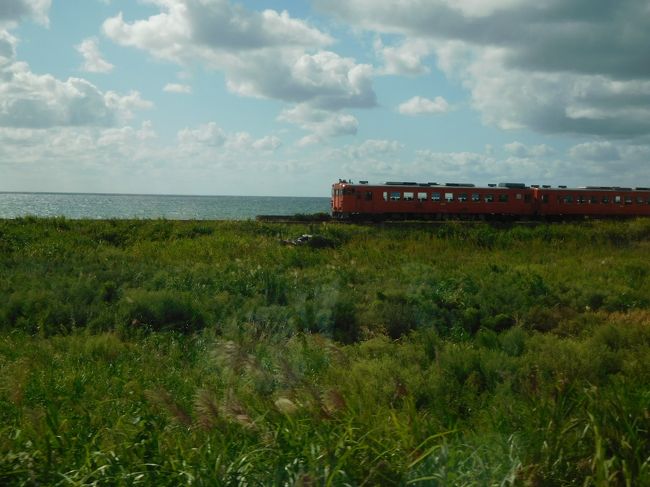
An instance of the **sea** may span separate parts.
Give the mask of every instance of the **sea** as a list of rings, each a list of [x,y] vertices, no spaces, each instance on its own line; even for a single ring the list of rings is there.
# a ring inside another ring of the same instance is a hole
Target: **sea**
[[[0,192],[0,218],[9,219],[28,216],[47,217],[63,217],[71,219],[155,219],[163,218],[177,220],[243,220],[254,219],[259,215],[285,215],[327,213],[330,209],[330,199],[326,197],[280,197],[258,196],[204,196],[158,195],[109,194]]]

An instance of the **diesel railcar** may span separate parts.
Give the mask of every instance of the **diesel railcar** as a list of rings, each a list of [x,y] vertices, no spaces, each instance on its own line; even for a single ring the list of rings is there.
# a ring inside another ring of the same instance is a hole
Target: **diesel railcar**
[[[501,183],[480,187],[470,183],[443,183],[389,182],[375,185],[362,181],[355,184],[351,181],[340,180],[332,185],[331,212],[333,217],[339,219],[492,219],[578,218],[583,217],[596,218],[650,216],[650,188],[601,187],[591,186],[574,188],[533,185],[529,186],[523,183]]]

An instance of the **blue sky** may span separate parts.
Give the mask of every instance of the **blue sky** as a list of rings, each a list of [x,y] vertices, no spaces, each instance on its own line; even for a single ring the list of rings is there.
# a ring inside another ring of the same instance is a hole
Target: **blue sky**
[[[0,191],[28,191],[327,196],[331,183],[339,178],[371,180],[470,181],[479,184],[508,181],[542,184],[650,186],[650,3],[646,0],[392,0],[233,1],[229,0],[3,0],[0,6]]]

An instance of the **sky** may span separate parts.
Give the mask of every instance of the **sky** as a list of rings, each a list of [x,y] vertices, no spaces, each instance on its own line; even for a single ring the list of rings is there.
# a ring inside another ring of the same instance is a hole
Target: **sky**
[[[86,192],[159,194],[328,196],[332,183],[340,178],[367,181],[470,182],[481,185],[502,182],[580,186],[650,186],[650,0],[321,0],[265,1],[241,0],[0,0],[0,191]]]

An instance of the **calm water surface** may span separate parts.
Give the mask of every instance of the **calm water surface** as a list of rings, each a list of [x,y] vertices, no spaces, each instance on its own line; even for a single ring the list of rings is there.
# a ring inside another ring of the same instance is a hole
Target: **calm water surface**
[[[219,219],[238,220],[253,219],[258,215],[264,214],[281,215],[306,214],[322,212],[329,212],[330,200],[326,197],[257,197],[235,196],[188,196],[57,193],[0,193],[0,218],[13,218],[30,215],[42,217],[62,216],[73,219],[87,218],[92,219],[127,218],[152,219],[158,218],[177,219]]]

